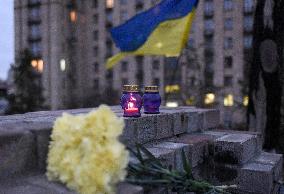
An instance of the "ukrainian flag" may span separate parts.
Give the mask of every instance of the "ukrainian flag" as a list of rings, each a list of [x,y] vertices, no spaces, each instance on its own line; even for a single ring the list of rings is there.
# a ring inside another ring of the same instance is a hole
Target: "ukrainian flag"
[[[107,68],[110,68],[125,57],[129,55],[163,55],[167,57],[176,57],[180,55],[188,40],[190,29],[198,2],[198,0],[164,0],[154,7],[133,17],[125,23],[115,28],[111,29],[110,33],[116,45],[121,51],[121,52],[107,60]]]

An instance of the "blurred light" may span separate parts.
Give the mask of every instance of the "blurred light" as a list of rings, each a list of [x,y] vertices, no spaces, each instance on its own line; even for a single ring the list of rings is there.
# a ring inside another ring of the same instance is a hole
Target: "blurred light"
[[[180,91],[180,86],[178,85],[169,85],[165,86],[165,92],[168,93],[172,93]]]
[[[178,103],[179,102],[167,102],[166,105],[166,107],[173,108],[175,108],[179,106]]]
[[[37,68],[39,72],[43,72],[44,64],[43,60],[38,60],[38,67]]]
[[[60,67],[61,71],[65,71],[66,69],[66,63],[65,59],[61,59],[60,62]]]
[[[114,6],[114,0],[106,0],[106,7],[109,8],[113,8]]]
[[[211,93],[209,93],[205,95],[204,103],[207,105],[209,104],[213,104],[215,101],[215,94]]]
[[[32,67],[36,68],[37,66],[37,60],[32,60],[31,63]]]
[[[39,59],[41,60],[32,60],[31,63],[32,67],[36,69],[37,71],[42,72],[43,72],[44,64],[43,60]]]
[[[243,104],[244,106],[248,106],[249,102],[249,97],[248,96],[244,96],[243,100]]]
[[[227,107],[232,106],[234,105],[234,98],[232,94],[227,94],[229,95],[225,96],[224,101],[224,106],[229,106]]]
[[[76,22],[77,18],[77,14],[76,11],[71,11],[70,14],[70,19],[72,22]]]
[[[194,105],[195,103],[195,98],[196,97],[192,96],[187,99],[186,100],[186,105]]]

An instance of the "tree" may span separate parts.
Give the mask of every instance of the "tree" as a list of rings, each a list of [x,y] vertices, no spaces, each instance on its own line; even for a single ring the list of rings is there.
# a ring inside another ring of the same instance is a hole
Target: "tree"
[[[41,79],[41,75],[31,64],[33,58],[29,51],[26,50],[20,54],[19,63],[11,67],[13,72],[14,86],[14,92],[8,95],[9,106],[8,114],[15,114],[36,111],[44,109],[43,105],[44,99],[42,95]]]
[[[264,137],[264,148],[268,150],[276,149],[276,150],[284,154],[284,131],[283,124],[281,128],[281,117],[283,121],[283,111],[281,115],[281,105],[283,110],[283,103],[281,103],[281,99],[283,87],[283,79],[284,75],[283,70],[284,55],[283,57],[284,35],[284,0],[258,0],[255,15],[253,49],[253,58],[250,70],[249,98],[248,119],[250,123],[250,127],[263,133]]]

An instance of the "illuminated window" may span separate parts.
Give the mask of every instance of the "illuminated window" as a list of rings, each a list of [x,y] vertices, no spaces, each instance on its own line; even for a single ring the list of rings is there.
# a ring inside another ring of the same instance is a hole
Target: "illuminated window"
[[[248,106],[249,102],[249,97],[248,96],[244,96],[243,100],[243,104],[244,106]]]
[[[36,68],[37,66],[37,60],[32,60],[31,63],[32,67]]]
[[[38,60],[38,68],[37,68],[39,72],[43,72],[43,67],[44,65],[43,60]]]
[[[212,104],[215,102],[215,94],[211,93],[209,93],[205,95],[204,103],[207,105]]]
[[[63,59],[61,59],[60,62],[60,67],[61,71],[65,71],[66,69],[66,61]]]
[[[106,0],[106,8],[109,8],[110,9],[114,7],[114,0]]]
[[[229,106],[227,107],[232,106],[234,105],[234,98],[232,94],[227,94],[229,95],[225,96],[224,101],[224,106]]]
[[[168,102],[167,101],[166,106],[170,108],[175,108],[179,106],[178,102]]]
[[[191,106],[195,104],[195,98],[196,97],[192,96],[187,99],[186,100],[186,105],[187,105]]]
[[[44,64],[43,60],[32,60],[31,63],[32,67],[36,69],[37,71],[42,72],[43,72]]]
[[[76,22],[77,20],[77,15],[76,11],[71,11],[70,14],[70,19],[72,22]]]
[[[178,85],[167,85],[165,88],[165,92],[168,93],[173,93],[181,91],[180,90],[180,86]]]

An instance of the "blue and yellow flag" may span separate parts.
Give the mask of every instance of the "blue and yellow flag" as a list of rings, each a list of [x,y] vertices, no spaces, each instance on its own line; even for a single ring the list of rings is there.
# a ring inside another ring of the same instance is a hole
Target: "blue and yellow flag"
[[[190,29],[198,2],[198,0],[163,0],[161,3],[150,9],[135,16],[121,25],[110,30],[110,33],[116,45],[121,51],[121,52],[107,60],[107,68],[111,68],[115,64],[128,55],[163,55],[169,57],[176,57],[180,55],[188,40]]]

